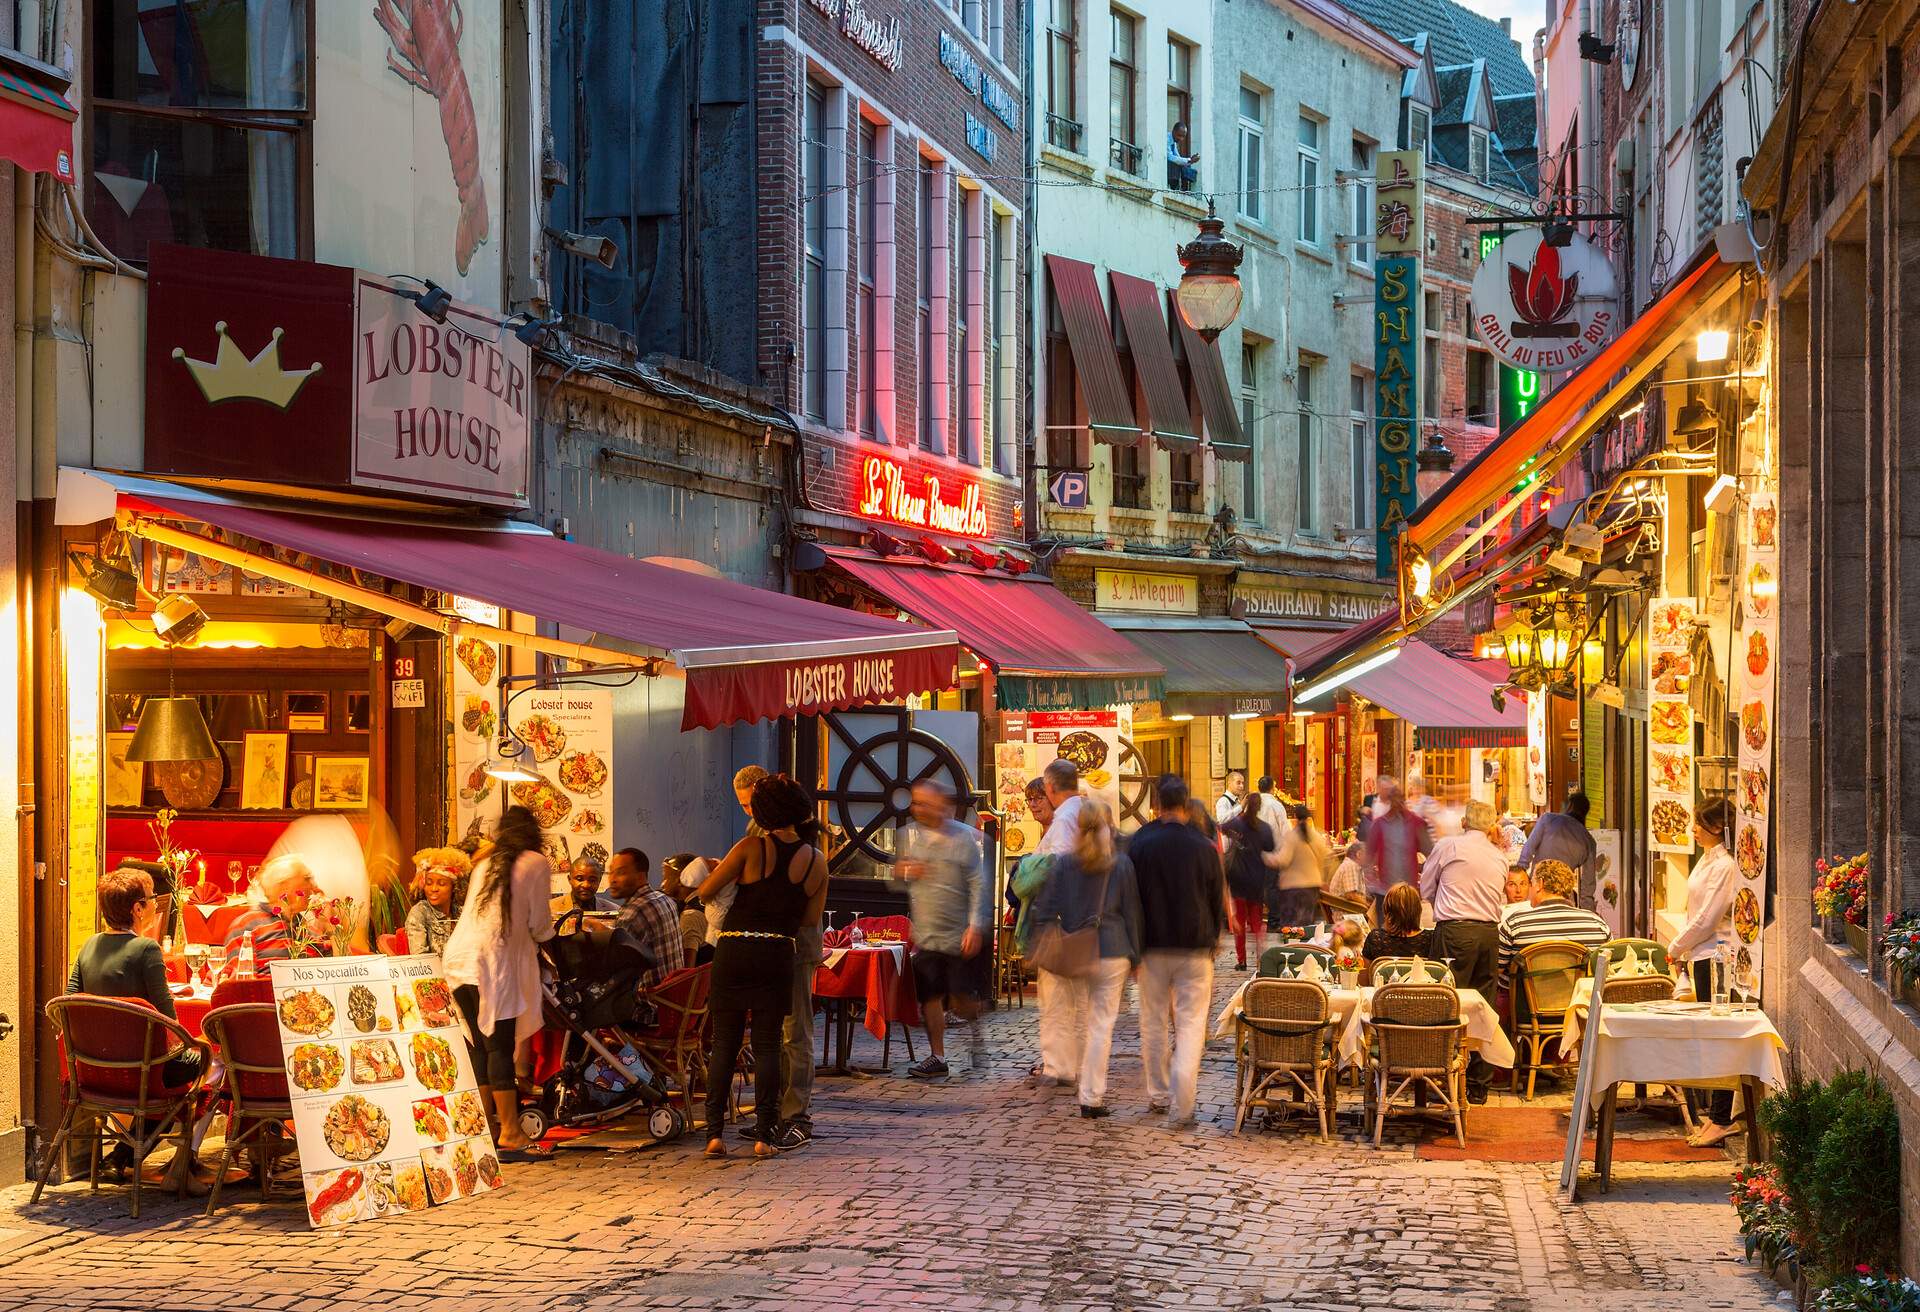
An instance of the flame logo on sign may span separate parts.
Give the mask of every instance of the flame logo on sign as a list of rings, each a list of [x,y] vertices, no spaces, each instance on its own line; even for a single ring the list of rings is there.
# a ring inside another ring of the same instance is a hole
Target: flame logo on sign
[[[1577,273],[1562,278],[1558,249],[1544,243],[1538,248],[1531,271],[1511,266],[1508,270],[1509,291],[1517,314],[1530,325],[1543,326],[1559,322],[1572,308],[1578,292],[1579,277]]]

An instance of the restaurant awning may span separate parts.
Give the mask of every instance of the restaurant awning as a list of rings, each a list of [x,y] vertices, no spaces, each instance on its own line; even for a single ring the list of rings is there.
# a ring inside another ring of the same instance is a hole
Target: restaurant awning
[[[10,52],[0,64],[0,156],[30,172],[48,173],[67,183],[74,182],[73,138],[76,110],[53,86],[64,84],[52,68],[43,72],[31,62]]]
[[[881,559],[855,549],[811,545],[798,562],[800,569],[832,564],[870,591],[917,619],[958,633],[961,642],[995,672],[998,706],[1004,710],[1098,709],[1117,704],[1157,700],[1165,693],[1165,669],[1158,660],[1078,606],[1042,575],[1012,576],[910,560]]]
[[[1138,441],[1142,427],[1136,420],[1132,397],[1119,366],[1111,325],[1102,300],[1093,265],[1049,253],[1045,258],[1054,297],[1064,322],[1091,432],[1101,440],[1124,445]]]
[[[953,686],[959,647],[953,632],[918,629],[879,617],[570,543],[532,526],[477,527],[383,518],[371,510],[343,508],[335,514],[295,512],[163,482],[62,469],[57,516],[62,523],[92,523],[112,514],[127,532],[186,550],[242,556],[240,567],[277,577],[451,634],[479,627],[371,589],[228,543],[223,547],[175,525],[184,520],[391,581],[484,602],[593,635],[586,644],[496,630],[488,638],[604,663],[650,658],[670,663],[687,680],[683,728],[700,728],[898,700],[908,694]]]
[[[1693,330],[1692,318],[1732,290],[1738,280],[1738,267],[1724,263],[1710,252],[1587,364],[1564,380],[1526,418],[1479,453],[1410,516],[1402,538],[1402,555],[1412,549],[1433,558],[1454,533],[1537,472],[1543,479],[1556,471]]]
[[[1446,654],[1416,639],[1401,642],[1395,659],[1349,678],[1343,686],[1419,728],[1421,748],[1492,747],[1526,746],[1526,717],[1522,698],[1510,698],[1504,709],[1495,710],[1491,697],[1493,685],[1468,662]]]
[[[1287,710],[1289,676],[1288,658],[1243,622],[1230,619],[1166,619],[1105,615],[1104,622],[1167,667],[1164,709],[1169,716],[1226,716],[1245,719],[1282,714]]]
[[[1250,624],[1262,640],[1281,651],[1292,660],[1296,673],[1305,668],[1316,653],[1340,641],[1347,631],[1288,627],[1251,620]]]
[[[1174,301],[1174,293],[1169,290],[1167,314],[1176,325],[1194,388],[1200,402],[1209,444],[1221,460],[1244,461],[1250,458],[1250,445],[1241,425],[1239,411],[1226,377],[1217,342],[1208,342],[1187,323]]]
[[[1190,449],[1197,444],[1197,435],[1172,349],[1171,337],[1161,309],[1161,294],[1154,284],[1131,274],[1109,271],[1114,304],[1126,334],[1127,343],[1145,400],[1147,419],[1145,426],[1155,439],[1171,449]]]

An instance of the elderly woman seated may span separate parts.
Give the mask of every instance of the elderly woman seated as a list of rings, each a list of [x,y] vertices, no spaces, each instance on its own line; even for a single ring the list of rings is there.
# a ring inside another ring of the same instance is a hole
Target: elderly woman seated
[[[224,961],[230,967],[236,964],[250,935],[257,974],[267,975],[267,962],[288,959],[293,955],[293,926],[320,891],[309,868],[299,859],[283,857],[264,866],[256,878],[252,908],[232,922],[223,940]]]

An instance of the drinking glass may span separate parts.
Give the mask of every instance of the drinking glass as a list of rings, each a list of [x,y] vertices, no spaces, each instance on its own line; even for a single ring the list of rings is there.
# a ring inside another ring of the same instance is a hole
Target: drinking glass
[[[245,874],[243,863],[238,860],[230,860],[227,865],[226,877],[233,894],[237,896],[243,891]]]

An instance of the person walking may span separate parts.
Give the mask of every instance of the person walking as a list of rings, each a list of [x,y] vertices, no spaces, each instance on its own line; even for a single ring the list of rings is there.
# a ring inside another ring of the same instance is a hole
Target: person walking
[[[820,923],[827,891],[827,862],[814,840],[818,829],[813,800],[799,783],[787,775],[767,775],[751,785],[749,813],[761,832],[742,838],[701,884],[697,896],[710,902],[727,887],[736,889],[713,956],[709,1000],[712,1039],[709,1052],[706,1107],[709,1157],[726,1157],[724,1129],[734,1072],[744,1036],[749,1034],[754,1065],[755,1157],[777,1154],[781,1139],[783,1025],[791,1006],[796,936],[802,926]]]
[[[938,1078],[950,1073],[944,1056],[947,1009],[964,1021],[976,1022],[987,987],[988,945],[992,914],[992,886],[985,873],[979,833],[954,818],[955,799],[944,781],[928,779],[913,785],[911,806],[912,822],[901,831],[897,871],[907,881],[915,951],[912,960],[916,991],[928,1037],[929,1055],[907,1071],[913,1078]],[[983,1071],[988,1061],[978,1024],[971,1024],[971,1068]]]
[[[1421,857],[1433,849],[1433,836],[1425,821],[1409,810],[1398,780],[1383,775],[1377,782],[1377,799],[1384,809],[1374,817],[1367,836],[1368,852],[1367,889],[1369,896],[1376,901],[1395,885],[1418,882]]]
[[[1085,994],[1086,1024],[1079,1061],[1078,1101],[1083,1118],[1108,1116],[1105,1097],[1113,1030],[1129,973],[1140,960],[1141,910],[1134,870],[1126,854],[1118,851],[1111,813],[1103,801],[1089,798],[1079,812],[1074,848],[1058,860],[1034,903],[1033,926],[1053,924],[1069,934],[1092,926],[1098,930],[1098,961],[1087,975],[1066,978],[1066,988]]]
[[[1508,862],[1495,841],[1498,817],[1492,806],[1476,799],[1464,807],[1461,833],[1436,841],[1421,874],[1420,891],[1432,906],[1435,919],[1434,954],[1451,962],[1457,987],[1475,989],[1491,1004],[1497,976],[1498,924],[1504,901]],[[1485,1102],[1492,1068],[1476,1053],[1468,1066],[1467,1083],[1470,1102]]]
[[[1243,800],[1240,809],[1220,827],[1226,839],[1225,876],[1231,903],[1231,918],[1237,969],[1248,969],[1248,936],[1253,940],[1255,962],[1264,953],[1268,919],[1267,890],[1274,877],[1267,858],[1279,852],[1279,839],[1263,817],[1262,794],[1250,793]]]
[[[1214,959],[1227,923],[1227,889],[1220,853],[1187,822],[1191,801],[1186,780],[1171,774],[1161,776],[1155,786],[1156,818],[1135,832],[1128,846],[1141,907],[1139,994],[1141,1043],[1149,1110],[1169,1112],[1174,1124],[1192,1124],[1212,988]]]
[[[1696,1000],[1709,1000],[1712,996],[1712,972],[1716,953],[1736,951],[1738,944],[1732,917],[1733,893],[1739,882],[1736,862],[1726,846],[1733,822],[1733,806],[1726,799],[1716,798],[1696,808],[1692,837],[1703,852],[1687,879],[1685,925],[1667,946],[1671,961],[1688,963]],[[1688,1141],[1698,1146],[1718,1145],[1736,1132],[1732,1119],[1732,1094],[1730,1089],[1692,1094],[1700,1124]]]
[[[530,1140],[520,1127],[514,1051],[520,1038],[529,1038],[543,1025],[538,944],[552,938],[556,929],[550,905],[552,869],[543,851],[543,835],[531,812],[521,805],[508,806],[497,825],[492,851],[445,946],[441,970],[468,1025],[472,1063],[478,1085],[493,1105],[500,1161],[545,1160],[553,1150]]]
[[[1590,801],[1583,792],[1572,792],[1568,796],[1562,811],[1546,813],[1538,817],[1520,850],[1516,863],[1532,870],[1538,861],[1552,860],[1562,862],[1579,872],[1587,870],[1597,851],[1597,846],[1585,822],[1590,810]]]
[[[1324,833],[1313,826],[1310,809],[1303,804],[1295,804],[1289,810],[1290,822],[1280,834],[1277,898],[1281,923],[1286,926],[1308,926],[1319,921],[1319,900],[1331,850]]]
[[[1086,1023],[1084,990],[1074,990],[1063,977],[1043,969],[1035,970],[1041,1059],[1029,1076],[1034,1083],[1052,1087],[1078,1083],[1081,1042]],[[1051,817],[1033,856],[1021,865],[1016,890],[1023,897],[1037,896],[1058,859],[1071,851],[1075,845],[1080,812],[1086,801],[1081,794],[1077,764],[1059,757],[1045,767],[1040,778]],[[1030,917],[1024,923],[1027,931],[1032,930]]]

